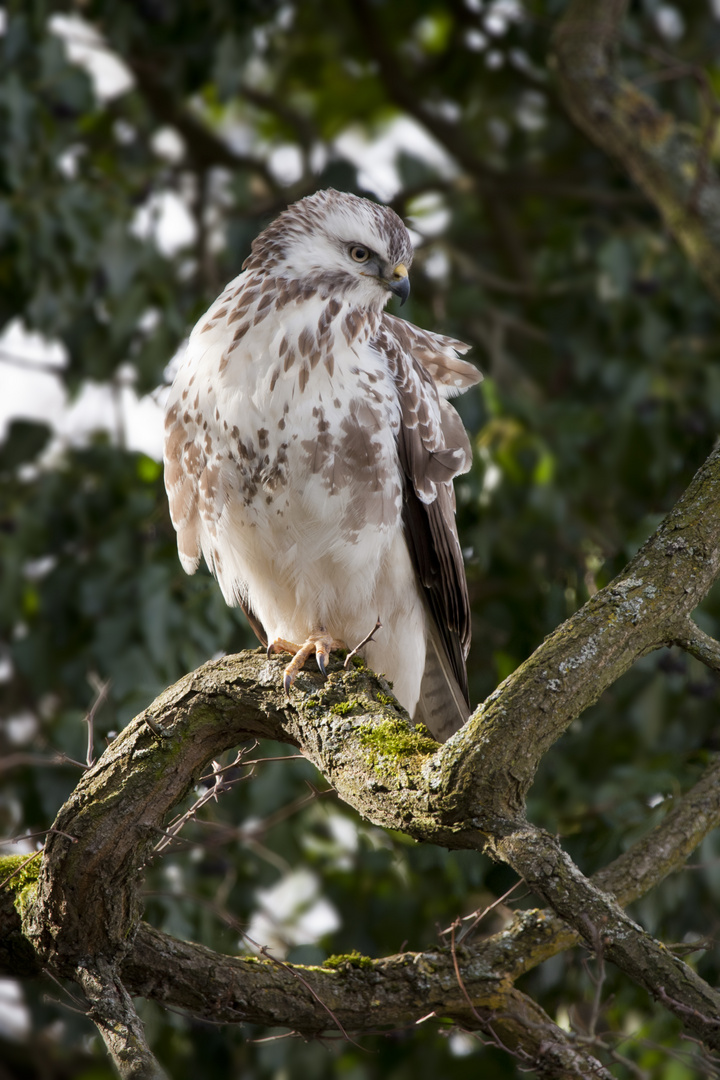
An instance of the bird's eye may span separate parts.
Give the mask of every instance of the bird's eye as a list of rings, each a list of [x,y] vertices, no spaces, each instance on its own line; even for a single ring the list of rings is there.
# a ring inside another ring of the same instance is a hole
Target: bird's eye
[[[354,261],[361,263],[366,262],[370,256],[370,251],[366,248],[360,245],[353,245],[350,249],[350,254]]]

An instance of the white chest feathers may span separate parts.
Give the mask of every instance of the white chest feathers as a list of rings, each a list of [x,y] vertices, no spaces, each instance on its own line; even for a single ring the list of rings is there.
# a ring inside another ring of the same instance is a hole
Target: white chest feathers
[[[229,602],[249,604],[268,630],[282,621],[282,637],[310,621],[337,622],[336,611],[348,607],[347,594],[350,590],[360,625],[375,603],[378,578],[401,531],[402,483],[397,450],[400,410],[397,389],[383,357],[368,344],[377,320],[331,299],[315,298],[257,320],[262,294],[236,318],[228,296],[230,285],[195,331],[168,403],[166,465],[173,517],[178,527],[180,552],[186,569],[194,570],[202,551]]]

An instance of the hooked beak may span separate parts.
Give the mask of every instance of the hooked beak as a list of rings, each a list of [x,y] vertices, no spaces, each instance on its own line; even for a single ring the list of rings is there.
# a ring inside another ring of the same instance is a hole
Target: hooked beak
[[[406,301],[410,292],[410,284],[407,269],[404,264],[400,263],[394,268],[391,280],[387,282],[389,290],[401,299],[401,307]]]

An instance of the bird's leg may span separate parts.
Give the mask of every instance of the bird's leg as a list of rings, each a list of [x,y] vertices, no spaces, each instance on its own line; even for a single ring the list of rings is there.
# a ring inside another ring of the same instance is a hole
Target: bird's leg
[[[316,633],[312,633],[301,646],[295,644],[279,638],[270,643],[267,650],[268,657],[277,652],[290,652],[294,654],[293,658],[286,668],[284,674],[283,682],[285,690],[288,695],[297,675],[313,651],[315,652],[318,667],[323,677],[327,675],[326,667],[331,651],[335,649],[345,649],[346,645],[342,642],[334,639],[321,627]]]
[[[298,673],[304,665],[307,659],[315,648],[315,643],[312,639],[308,639],[302,646],[298,648],[293,658],[284,671],[283,682],[285,691],[288,696]]]

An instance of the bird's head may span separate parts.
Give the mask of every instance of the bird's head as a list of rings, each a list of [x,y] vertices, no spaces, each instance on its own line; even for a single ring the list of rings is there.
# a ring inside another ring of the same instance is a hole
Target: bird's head
[[[251,256],[246,260],[245,268],[264,274],[302,280],[362,307],[378,310],[395,294],[404,303],[410,291],[408,273],[413,254],[409,233],[399,216],[389,208],[351,194],[328,189],[305,198],[290,206],[253,242]]]

